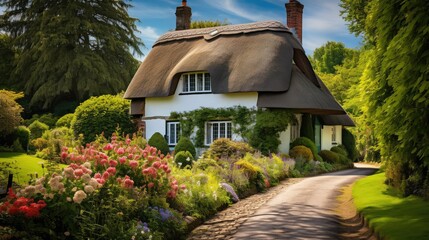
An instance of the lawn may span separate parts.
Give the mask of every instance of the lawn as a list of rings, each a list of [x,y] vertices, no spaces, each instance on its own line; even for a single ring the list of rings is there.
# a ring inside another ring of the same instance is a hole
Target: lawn
[[[11,171],[14,175],[14,182],[21,184],[26,184],[31,179],[30,174],[33,174],[33,178],[37,172],[39,177],[43,176],[47,171],[47,161],[33,156],[21,153],[0,152],[0,163],[10,163],[14,166]],[[61,168],[67,165],[60,165]],[[1,167],[5,167],[2,164]],[[43,165],[44,168],[42,168],[42,163]],[[1,183],[4,184],[6,183]]]
[[[363,213],[370,225],[382,238],[395,240],[410,239],[428,239],[429,233],[429,202],[414,196],[403,198],[397,195],[394,190],[390,189],[384,183],[385,177],[384,173],[380,173],[358,180],[353,189],[353,197],[358,210]]]

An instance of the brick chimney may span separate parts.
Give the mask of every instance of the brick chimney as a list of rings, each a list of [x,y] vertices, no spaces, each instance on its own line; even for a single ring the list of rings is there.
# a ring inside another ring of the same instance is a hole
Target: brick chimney
[[[302,44],[302,16],[304,5],[302,4],[297,0],[290,0],[288,1],[290,2],[285,4],[287,17],[287,24],[288,28],[290,28],[292,32],[294,32]]]
[[[191,24],[191,20],[192,12],[190,7],[188,5],[187,7],[187,2],[186,0],[182,0],[182,5],[177,7],[176,10],[176,30],[181,30],[190,29]]]

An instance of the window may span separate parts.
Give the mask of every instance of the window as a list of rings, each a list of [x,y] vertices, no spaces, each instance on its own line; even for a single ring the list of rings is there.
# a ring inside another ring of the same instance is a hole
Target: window
[[[224,121],[220,122],[216,121],[218,122],[207,122],[206,127],[206,139],[205,143],[206,145],[210,145],[213,141],[219,138],[227,138],[231,139],[232,137],[232,123],[229,121]]]
[[[210,74],[208,73],[199,72],[195,73],[187,73],[182,75],[183,85],[183,93],[198,93],[211,92],[211,81]]]
[[[336,141],[336,128],[334,125],[332,128],[332,133],[331,138],[332,144],[336,145],[337,144]]]
[[[166,132],[168,145],[176,145],[179,139],[180,135],[180,123],[178,122],[167,122],[166,125]]]

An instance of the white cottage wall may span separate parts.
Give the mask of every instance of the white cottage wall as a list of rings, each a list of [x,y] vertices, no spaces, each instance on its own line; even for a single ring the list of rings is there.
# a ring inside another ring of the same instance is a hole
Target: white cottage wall
[[[287,129],[284,131],[280,133],[280,140],[281,142],[279,146],[279,152],[284,153],[289,153],[291,140],[291,124],[289,124]],[[302,128],[301,127],[302,118],[302,114],[295,114],[295,116],[298,122],[298,129]]]
[[[166,97],[162,97],[146,98],[145,107],[145,118],[160,117],[157,119],[150,120],[146,119],[146,139],[150,138],[155,132],[159,132],[165,136],[165,125],[166,119],[172,111],[178,112],[191,111],[202,107],[217,108],[226,108],[240,105],[249,108],[256,108],[257,100],[258,96],[257,92],[241,93],[216,94],[210,93],[180,94],[181,92],[182,80],[180,80],[178,86],[174,95]],[[233,136],[234,140],[238,140],[237,136]]]
[[[329,125],[323,125],[321,132],[321,149],[324,150],[330,150],[333,146],[337,146],[341,144],[342,144],[342,126],[340,125],[331,126]],[[335,129],[336,137],[336,141],[334,142],[332,141],[332,137],[333,129]]]

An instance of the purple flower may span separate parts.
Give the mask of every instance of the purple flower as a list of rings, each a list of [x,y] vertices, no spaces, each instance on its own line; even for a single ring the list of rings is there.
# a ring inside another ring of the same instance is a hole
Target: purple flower
[[[140,229],[144,231],[142,232],[150,232],[150,230],[147,223],[145,222],[143,222],[139,221],[136,228],[138,229],[136,230],[140,230]]]
[[[173,215],[168,209],[165,209],[161,208],[160,207],[159,212],[161,216],[162,221],[165,221],[174,216]]]
[[[238,202],[240,200],[238,196],[234,190],[232,186],[226,183],[222,183],[220,184],[222,188],[226,190],[230,195],[234,203]]]

